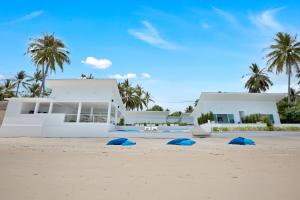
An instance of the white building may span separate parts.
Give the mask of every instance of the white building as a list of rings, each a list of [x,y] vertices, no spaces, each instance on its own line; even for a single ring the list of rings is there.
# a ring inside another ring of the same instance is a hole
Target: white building
[[[113,130],[119,120],[121,115],[124,115],[125,109],[120,96],[116,80],[106,79],[107,80],[84,79],[82,80],[46,80],[47,87],[53,90],[51,94],[48,98],[10,98],[0,131],[0,136],[19,136],[64,137],[91,137],[108,136],[109,130]]]
[[[280,124],[280,120],[276,104],[281,99],[287,95],[279,93],[223,93],[203,92],[200,96],[198,103],[191,115],[194,117],[194,124],[198,124],[197,120],[199,116],[203,113],[213,112],[215,121],[215,123],[230,123],[235,124],[242,123],[242,119],[246,116],[252,114],[260,114],[264,115],[269,116],[271,120],[275,124]]]
[[[113,132],[121,117],[125,119],[125,124],[152,123],[156,123],[161,124],[179,122],[189,124],[193,123],[197,124],[198,117],[203,113],[213,112],[215,115],[215,123],[230,123],[237,124],[242,122],[242,118],[250,114],[260,114],[269,116],[272,121],[276,124],[280,124],[276,103],[286,95],[282,94],[275,94],[265,93],[261,94],[247,93],[202,93],[198,103],[192,114],[184,114],[176,119],[169,116],[169,112],[143,111],[126,111],[119,92],[116,80],[109,79],[98,80],[94,79],[72,80],[47,80],[47,87],[52,90],[51,95],[46,98],[10,98],[6,110],[0,130],[0,136],[5,137],[25,136],[40,137],[101,137],[118,136]],[[168,127],[159,127],[163,129]]]

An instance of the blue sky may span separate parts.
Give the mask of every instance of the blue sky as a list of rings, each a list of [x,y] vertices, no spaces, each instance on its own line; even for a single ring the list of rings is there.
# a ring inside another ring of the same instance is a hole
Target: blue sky
[[[114,0],[106,1],[57,1],[12,0],[1,2],[0,13],[0,76],[6,78],[13,76],[16,72],[23,69],[32,74],[35,69],[28,56],[24,55],[30,38],[39,37],[45,32],[52,33],[65,42],[71,53],[71,65],[66,66],[63,73],[59,71],[55,74],[51,74],[50,78],[77,78],[83,73],[87,74],[91,73],[98,78],[114,77],[120,79],[129,77],[132,82],[141,84],[146,90],[150,91],[157,103],[172,110],[181,110],[196,99],[202,91],[245,91],[242,76],[247,73],[249,65],[254,62],[258,63],[261,67],[265,67],[266,63],[263,57],[266,52],[265,48],[271,43],[275,33],[279,31],[284,31],[294,34],[299,34],[300,26],[300,2],[296,0],[236,1],[209,0],[159,1],[118,1]],[[274,83],[271,92],[285,92],[287,79],[285,75],[278,76],[270,74]]]

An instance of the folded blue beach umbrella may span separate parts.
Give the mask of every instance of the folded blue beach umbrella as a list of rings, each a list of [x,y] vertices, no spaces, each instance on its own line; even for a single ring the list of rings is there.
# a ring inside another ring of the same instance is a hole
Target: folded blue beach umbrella
[[[168,142],[167,144],[170,145],[176,145],[187,146],[191,146],[196,143],[195,141],[188,138],[176,138],[178,139],[174,139]]]
[[[109,145],[117,145],[128,146],[135,145],[136,143],[131,141],[126,138],[119,138],[111,140],[106,144]]]
[[[239,137],[232,139],[229,143],[229,144],[238,145],[255,145],[255,142],[251,139],[240,137]]]

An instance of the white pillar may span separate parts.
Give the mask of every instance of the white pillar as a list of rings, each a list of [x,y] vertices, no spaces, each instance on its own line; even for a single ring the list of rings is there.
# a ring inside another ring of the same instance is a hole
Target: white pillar
[[[198,125],[198,121],[197,117],[194,116],[193,119],[194,117],[194,126],[198,126],[199,124]]]
[[[82,105],[82,102],[79,102],[77,116],[76,123],[79,123],[80,121],[80,117]]]
[[[94,122],[93,111],[93,106],[91,106],[90,113],[90,118],[92,122]]]
[[[50,102],[49,111],[48,109],[48,114],[51,114],[53,109],[53,102]]]
[[[115,125],[117,125],[118,121],[118,111],[119,110],[115,109]]]
[[[41,103],[37,102],[35,106],[34,113],[34,114],[38,113],[39,105]]]
[[[111,116],[111,102],[108,103],[108,107],[107,120],[107,124],[109,125],[110,124]]]

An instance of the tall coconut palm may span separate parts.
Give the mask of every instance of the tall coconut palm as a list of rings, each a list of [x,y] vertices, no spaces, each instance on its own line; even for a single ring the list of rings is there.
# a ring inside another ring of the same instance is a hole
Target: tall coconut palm
[[[270,79],[265,71],[265,69],[261,69],[256,65],[258,64],[253,63],[250,67],[251,73],[244,76],[242,77],[249,76],[250,76],[246,83],[245,84],[245,88],[247,88],[250,94],[251,93],[259,93],[264,92],[269,89],[269,87],[273,85],[272,81]]]
[[[16,96],[20,95],[19,94],[19,91],[20,85],[24,87],[25,89],[29,84],[27,79],[26,81],[27,76],[25,71],[23,70],[21,70],[21,71],[17,73],[14,79],[14,81],[16,85],[17,89],[16,87]]]
[[[268,70],[272,72],[275,68],[277,74],[281,73],[285,70],[288,76],[288,105],[292,104],[291,103],[291,86],[290,88],[291,82],[291,78],[293,69],[297,70],[296,71],[300,70],[299,66],[300,60],[300,42],[298,41],[297,40],[297,36],[292,36],[289,34],[280,32],[275,35],[274,44],[270,45],[269,50],[271,51],[266,55],[268,66]]]
[[[144,106],[146,106],[146,101],[144,97],[144,92],[143,88],[139,85],[138,85],[134,88],[136,100],[135,102],[135,106],[137,109],[138,110],[143,110]]]
[[[151,94],[149,92],[145,92],[144,96],[145,95],[144,97],[147,109],[148,109],[148,106],[150,102],[153,102],[154,104],[154,100],[152,98]]]
[[[32,60],[35,64],[37,66],[41,66],[42,68],[43,77],[42,84],[42,91],[41,93],[43,97],[46,90],[45,89],[45,80],[48,75],[49,70],[55,72],[56,70],[56,66],[58,66],[63,72],[63,68],[65,63],[70,64],[69,51],[67,51],[66,47],[62,40],[55,38],[53,34],[51,35],[47,34],[44,34],[42,38],[38,38],[30,40],[29,46],[26,53],[30,54]]]
[[[124,103],[127,110],[133,110],[135,109],[137,104],[136,101],[137,99],[134,89],[130,87],[131,88],[126,88],[126,90],[124,94],[123,100],[123,104]]]

